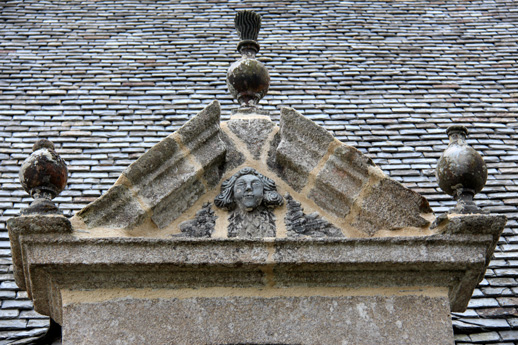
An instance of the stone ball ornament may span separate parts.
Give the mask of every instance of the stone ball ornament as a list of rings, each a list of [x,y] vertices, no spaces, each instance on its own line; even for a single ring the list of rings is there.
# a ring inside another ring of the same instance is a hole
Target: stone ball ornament
[[[32,147],[33,152],[23,163],[19,173],[20,182],[25,191],[31,195],[34,199],[30,206],[21,212],[25,215],[32,214],[62,214],[51,200],[58,196],[67,185],[68,171],[65,162],[57,153],[52,142],[46,139],[39,139]]]
[[[466,127],[458,125],[448,127],[446,132],[449,138],[449,146],[443,153],[438,162],[436,171],[436,175],[440,188],[446,193],[453,196],[457,204],[449,213],[467,214],[474,213],[484,213],[473,201],[473,197],[482,190],[485,185],[487,178],[487,168],[483,159],[480,154],[467,144],[466,140],[468,131]]]
[[[231,94],[238,102],[243,107],[256,107],[259,102],[268,92],[270,83],[270,77],[268,71],[264,65],[256,59],[244,57],[230,66],[227,75],[227,85]]]

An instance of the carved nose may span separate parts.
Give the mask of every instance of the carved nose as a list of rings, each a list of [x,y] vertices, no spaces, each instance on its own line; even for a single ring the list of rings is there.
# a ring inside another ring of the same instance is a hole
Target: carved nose
[[[247,183],[245,189],[245,191],[251,191],[252,189],[251,183]]]

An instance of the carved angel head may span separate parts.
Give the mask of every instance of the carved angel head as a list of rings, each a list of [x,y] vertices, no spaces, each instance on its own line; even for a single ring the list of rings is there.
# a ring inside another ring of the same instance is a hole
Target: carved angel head
[[[256,171],[255,169],[247,167],[242,169],[231,177],[223,182],[221,188],[221,192],[214,200],[216,206],[230,211],[238,207],[242,210],[249,212],[261,205],[272,208],[279,206],[283,204],[283,197],[277,192],[275,182]]]

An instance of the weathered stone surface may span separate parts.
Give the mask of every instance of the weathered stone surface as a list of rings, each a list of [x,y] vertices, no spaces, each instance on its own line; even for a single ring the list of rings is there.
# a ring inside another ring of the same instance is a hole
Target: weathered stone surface
[[[220,131],[220,138],[225,145],[226,149],[225,161],[223,171],[231,170],[235,168],[244,163],[245,159],[244,155],[236,148],[235,144],[224,131]]]
[[[182,233],[178,236],[199,237],[210,237],[214,231],[215,222],[217,217],[215,216],[214,212],[211,207],[211,203],[205,203],[201,210],[197,211],[195,217],[188,221],[182,222],[179,226]]]
[[[22,216],[11,218],[7,221],[8,230],[17,234],[51,234],[49,233],[63,234],[72,233],[72,226],[70,222],[66,217],[59,215],[25,215],[27,216]]]
[[[280,172],[280,168],[277,164],[277,159],[276,157],[277,153],[277,149],[281,140],[281,137],[279,132],[277,132],[273,137],[273,138],[270,143],[270,147],[268,152],[267,155],[266,163],[269,169],[276,172]]]
[[[137,226],[142,223],[146,216],[145,211],[129,189],[123,185],[115,185],[104,195],[78,212],[76,216],[82,219],[89,228],[97,227],[130,228]]]
[[[180,214],[192,206],[207,189],[213,187],[219,183],[225,161],[226,145],[220,138],[220,129],[219,125],[220,113],[219,103],[215,101],[194,117],[176,132],[155,145],[123,172],[123,178],[118,180],[119,185],[109,190],[106,194],[77,214],[90,227],[110,227],[130,229],[140,224],[146,216],[143,208],[149,208],[152,214],[151,219],[160,228],[164,228],[177,218]],[[143,203],[142,208],[137,200]]]
[[[342,231],[333,225],[320,217],[316,212],[308,215],[304,213],[300,203],[296,201],[288,193],[285,195],[287,212],[284,220],[288,233],[288,237],[308,236],[317,238],[326,237],[343,237]]]
[[[370,235],[374,234],[377,230],[395,230],[410,227],[424,227],[430,225],[429,221],[422,217],[422,213],[433,213],[426,199],[420,195],[404,187],[396,181],[387,178],[381,180],[379,183],[371,187],[369,192],[361,202],[359,214],[352,225],[364,232]]]
[[[225,155],[221,155],[217,160],[213,161],[212,165],[207,166],[203,169],[202,180],[205,181],[208,188],[209,189],[216,187],[220,182],[224,172],[226,171],[224,166],[225,162]]]
[[[168,225],[177,218],[197,201],[206,191],[206,189],[202,182],[193,175],[181,183],[182,184],[165,186],[165,188],[171,188],[176,187],[173,192],[168,194],[153,210],[153,214],[152,219],[155,224],[162,228]]]
[[[220,114],[220,106],[218,101],[214,101],[210,104],[180,128],[177,132],[181,137],[183,142],[189,150],[193,150],[210,140],[219,130]]]
[[[14,278],[17,285],[22,289],[26,290],[26,284],[24,272],[24,265],[22,255],[22,250],[20,240],[20,235],[41,234],[68,234],[72,233],[72,226],[70,222],[66,217],[59,215],[28,215],[8,219],[7,223],[7,227],[9,234],[11,253],[14,266]]]
[[[225,160],[226,146],[220,137],[220,106],[218,101],[214,101],[182,127],[177,132],[181,139],[182,144],[188,149],[190,153],[203,168],[210,173],[204,175],[209,187],[213,187],[219,182],[222,172],[222,166]]]
[[[71,303],[64,306],[64,323],[63,344],[148,344],[304,344],[312,345],[359,344],[383,344],[436,345],[454,344],[447,296],[432,297],[411,295],[407,296],[296,296],[273,296],[269,297],[231,296],[192,297],[149,299],[123,298],[116,300],[78,304]],[[120,315],[115,322],[112,315]]]
[[[468,235],[475,234],[486,234],[492,237],[492,243],[486,257],[488,263],[491,259],[491,256],[496,246],[501,233],[498,229],[503,229],[507,222],[507,217],[503,215],[495,215],[473,214],[468,216],[458,215],[448,215],[444,221],[437,227],[437,232],[442,234],[449,235],[464,234]]]
[[[274,127],[273,121],[263,118],[251,118],[249,119],[239,118],[237,119],[232,119],[227,122],[229,129],[241,140],[245,143],[248,150],[252,155],[254,159],[259,159],[268,138]]]
[[[282,108],[280,122],[280,142],[276,152],[276,166],[282,177],[292,188],[299,191],[305,186],[309,174],[317,165],[327,152],[329,145],[334,139],[332,135],[324,129],[291,108]]]
[[[149,181],[155,178],[162,170],[166,170],[167,167],[171,165],[176,165],[184,156],[184,155],[176,141],[170,136],[165,138],[150,149],[137,160],[124,170],[123,174],[138,188],[142,189],[150,183]]]
[[[181,151],[176,142],[170,136],[155,146],[129,167],[124,173],[132,183],[132,187],[153,210],[163,202],[168,202],[170,198],[174,199],[177,195],[177,189],[186,184],[192,184],[196,179],[197,167],[186,157],[185,153]]]
[[[62,289],[143,288],[157,289],[205,287],[263,287],[276,285],[280,287],[309,286],[316,287],[327,286],[352,288],[410,286],[431,286],[447,288],[452,311],[464,311],[475,286],[488,264],[487,255],[491,255],[494,235],[501,233],[502,228],[494,228],[495,234],[479,233],[475,230],[471,235],[459,234],[438,234],[434,236],[418,237],[288,239],[263,240],[241,239],[167,238],[79,238],[75,236],[55,234],[22,237],[14,244],[25,249],[20,271],[22,281],[27,281],[28,294],[34,300],[36,310],[61,322],[61,293]]]
[[[331,212],[340,217],[344,217],[349,213],[352,206],[356,200],[363,186],[369,182],[369,166],[374,166],[372,161],[353,147],[345,145],[337,147],[317,176],[314,187],[311,191],[308,197],[313,200],[322,208]]]
[[[471,234],[475,233],[480,234],[489,234],[498,238],[499,234],[494,230],[504,227],[507,221],[507,216],[502,215],[469,214],[471,215],[448,215],[447,221],[438,227],[438,232],[442,234]]]

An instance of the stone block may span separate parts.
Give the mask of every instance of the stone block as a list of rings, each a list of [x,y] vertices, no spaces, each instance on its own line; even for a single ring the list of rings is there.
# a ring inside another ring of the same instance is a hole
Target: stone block
[[[183,142],[189,150],[193,150],[197,146],[207,141],[208,138],[212,137],[214,133],[219,131],[220,115],[220,106],[218,101],[214,101],[182,126],[177,132],[182,139]]]
[[[177,344],[324,344],[386,344],[437,345],[454,344],[447,296],[392,296],[376,295],[344,296],[300,295],[290,296],[289,288],[282,296],[260,296],[258,291],[247,290],[245,295],[239,295],[239,291],[231,290],[226,297],[215,291],[210,295],[203,296],[203,290],[192,296],[189,291],[183,292],[172,298],[141,299],[129,297],[88,303],[67,303],[64,307],[63,344]],[[113,315],[120,316],[114,320]]]
[[[225,158],[227,147],[220,137],[221,132],[220,127],[220,107],[218,102],[215,101],[208,106],[179,129],[177,133],[179,136],[183,145],[189,150],[189,154],[199,163],[204,171],[204,179],[206,176],[209,187],[213,187],[219,182]]]
[[[220,138],[223,142],[226,148],[226,152],[224,166],[222,170],[227,171],[234,169],[240,165],[244,163],[245,159],[244,154],[237,150],[235,144],[224,131],[220,131]]]
[[[33,302],[29,300],[6,300],[2,302],[2,308],[5,309],[32,309],[33,307]]]
[[[282,108],[280,122],[280,142],[276,151],[276,167],[280,173],[281,177],[295,190],[300,191],[305,185],[307,181],[309,173],[313,170],[328,151],[329,146],[334,140],[333,136],[324,129],[291,108]]]
[[[9,330],[20,329],[24,329],[28,326],[26,320],[23,320],[13,319],[11,320],[0,320],[0,330]]]
[[[219,103],[215,101],[194,117],[176,132],[156,144],[123,172],[123,176],[109,192],[78,213],[88,227],[110,227],[130,229],[142,223],[146,216],[146,208],[152,212],[151,218],[159,228],[164,228],[191,206],[206,190],[204,182],[211,188],[218,184],[224,168],[227,147],[220,137],[221,132],[219,126],[220,112]]]
[[[72,226],[70,222],[66,217],[59,215],[25,215],[18,217],[8,219],[7,223],[8,229],[18,234],[49,234],[53,233],[60,234],[72,233]]]
[[[164,208],[160,204],[165,202],[167,203],[173,198],[178,196],[178,189],[187,184],[192,184],[197,179],[198,167],[182,153],[178,153],[162,164],[158,169],[149,171],[138,181],[132,181],[132,187],[154,212],[157,207]]]
[[[175,186],[174,190],[165,197],[157,204],[153,210],[152,220],[158,227],[162,228],[168,225],[177,218],[190,207],[205,193],[206,189],[202,182],[193,175],[181,185]],[[168,189],[167,185],[163,187]],[[171,185],[169,188],[173,189]]]
[[[513,341],[518,342],[518,330],[512,330],[508,331],[500,331],[499,333],[503,340],[508,341]]]
[[[222,159],[215,162],[216,163],[205,167],[202,177],[204,181],[206,181],[207,185],[209,189],[216,187],[219,183],[225,170],[224,165],[224,156],[221,156]]]
[[[22,289],[26,289],[26,284],[23,269],[23,265],[22,250],[20,240],[20,235],[66,234],[72,233],[72,226],[70,222],[66,217],[59,215],[27,215],[8,219],[7,223],[7,227],[9,234],[10,243],[12,250],[12,260],[14,264],[14,276],[16,284]]]
[[[254,159],[259,159],[261,154],[265,147],[267,139],[269,138],[270,134],[273,130],[274,126],[273,122],[268,118],[255,118],[253,117],[249,119],[243,118],[235,118],[227,122],[229,129],[241,140],[246,144],[246,147]]]
[[[345,217],[349,212],[351,208],[362,189],[369,181],[369,166],[374,166],[373,162],[367,157],[353,147],[345,145],[337,147],[317,176],[314,187],[308,196],[310,199],[314,200],[317,205],[339,217]]]
[[[180,160],[184,157],[184,153],[180,150],[179,146],[172,137],[167,137],[150,149],[137,160],[128,167],[123,173],[134,186],[143,186],[149,184],[148,180],[151,180],[163,170]]]
[[[476,343],[483,343],[499,341],[500,339],[498,332],[485,332],[483,333],[475,333],[470,335],[472,341]]]
[[[9,319],[18,318],[18,317],[20,313],[18,309],[0,309],[0,319]]]
[[[491,260],[493,252],[500,237],[501,233],[499,230],[503,228],[507,222],[507,217],[503,215],[470,214],[472,215],[449,215],[446,217],[442,217],[444,221],[440,223],[437,230],[438,233],[449,235],[459,235],[463,234],[470,235],[476,234],[483,235],[488,235],[492,237],[492,244],[486,256],[487,263]],[[509,285],[515,286],[515,280],[513,278]],[[496,278],[502,279],[503,283],[507,278]]]
[[[422,214],[429,214],[433,213],[426,199],[420,195],[404,187],[399,182],[386,178],[381,180],[378,184],[372,185],[367,195],[360,201],[359,212],[352,225],[369,235],[373,235],[377,230],[396,230],[404,228],[414,227],[419,228],[428,226],[430,223],[427,219],[423,218]]]
[[[78,212],[77,217],[81,218],[89,228],[97,227],[122,228],[131,228],[137,226],[142,223],[146,216],[145,211],[129,189],[123,185],[115,185],[104,195]]]

